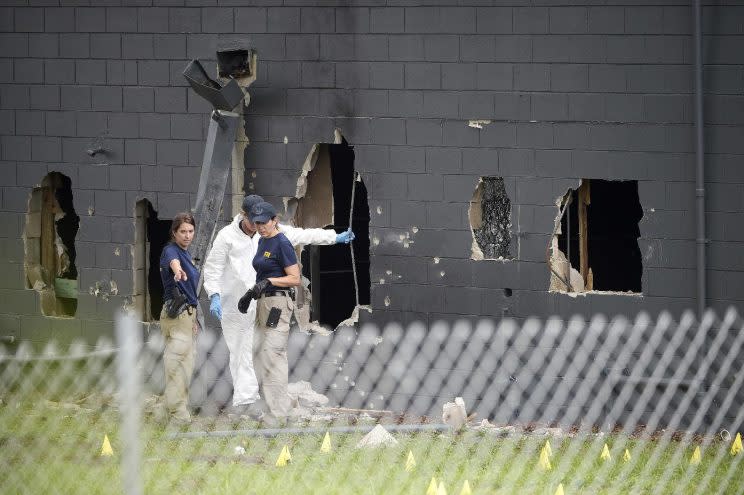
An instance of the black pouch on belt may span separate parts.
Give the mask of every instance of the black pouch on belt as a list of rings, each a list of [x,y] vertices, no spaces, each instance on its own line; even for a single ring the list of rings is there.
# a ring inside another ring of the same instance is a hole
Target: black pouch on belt
[[[166,313],[169,318],[174,319],[178,317],[189,305],[186,296],[181,293],[177,286],[173,288],[171,293],[172,297],[165,301],[165,305]]]
[[[281,314],[281,309],[273,306],[270,310],[266,323],[266,326],[272,328],[276,328],[279,322]]]

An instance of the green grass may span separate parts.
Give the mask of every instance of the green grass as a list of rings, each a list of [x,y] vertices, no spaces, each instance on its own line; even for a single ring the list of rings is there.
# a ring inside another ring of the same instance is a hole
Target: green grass
[[[553,469],[546,471],[538,467],[538,457],[547,438],[523,434],[503,437],[471,430],[459,435],[434,433],[396,435],[398,446],[371,450],[354,448],[363,433],[332,435],[332,453],[319,453],[323,435],[285,435],[269,439],[243,436],[172,439],[173,430],[146,418],[142,434],[142,478],[146,493],[263,494],[425,494],[432,476],[443,482],[449,495],[458,495],[464,481],[468,480],[474,494],[554,494],[559,483],[563,484],[565,494],[629,493],[670,494],[744,493],[744,454],[730,456],[728,442],[705,442],[700,465],[690,466],[688,461],[696,444],[691,440],[641,440],[620,434],[604,436],[589,435],[551,439]],[[122,443],[115,409],[81,409],[50,406],[45,400],[16,404],[5,400],[0,407],[0,461],[5,473],[0,484],[0,493],[122,493],[123,489],[120,466]],[[223,430],[230,426],[224,420],[203,420],[189,429]],[[284,444],[289,447],[293,460],[287,467],[275,467],[275,462]],[[114,457],[99,456],[103,434],[108,434],[115,453]],[[405,470],[406,457],[410,449],[417,463],[411,473]],[[599,455],[606,441],[613,457],[611,461],[601,461]],[[633,456],[628,463],[621,459],[626,447]],[[245,448],[244,456],[234,453],[237,446]],[[247,424],[231,425],[243,429]]]

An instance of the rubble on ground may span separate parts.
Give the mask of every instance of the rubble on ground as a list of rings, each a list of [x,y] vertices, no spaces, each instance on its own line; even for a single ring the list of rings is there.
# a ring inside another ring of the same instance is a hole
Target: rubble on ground
[[[356,448],[371,448],[391,446],[398,444],[397,440],[381,425],[378,424],[356,444]]]
[[[454,402],[445,403],[443,407],[442,422],[450,426],[455,430],[459,430],[466,426],[468,419],[464,401],[462,397],[457,397]]]

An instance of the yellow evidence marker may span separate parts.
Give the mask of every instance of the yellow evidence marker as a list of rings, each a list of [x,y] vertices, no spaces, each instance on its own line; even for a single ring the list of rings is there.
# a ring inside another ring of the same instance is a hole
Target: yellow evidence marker
[[[559,484],[554,494],[555,495],[564,495],[564,489],[562,483],[559,483]]]
[[[469,483],[468,480],[465,480],[459,495],[472,495],[472,491]]]
[[[541,450],[539,458],[539,467],[547,471],[553,469],[550,461],[550,456],[548,451],[544,446]]]
[[[320,448],[320,452],[323,453],[327,453],[331,452],[331,442],[329,432],[326,432]]]
[[[113,456],[114,453],[107,435],[106,433],[103,440],[101,449],[100,456]]]
[[[440,480],[436,493],[436,495],[447,495],[446,487],[445,486],[443,481],[441,480]]]
[[[276,467],[283,467],[287,465],[291,460],[291,455],[287,445],[285,445],[277,459],[276,463]]]
[[[416,466],[416,462],[414,457],[412,453],[413,452],[409,450],[405,466],[405,470],[410,473],[415,467]]]
[[[730,451],[731,456],[732,455],[736,455],[742,452],[744,449],[742,445],[742,441],[741,434],[739,433],[738,432],[732,444]]]
[[[437,478],[433,477],[432,478],[426,492],[426,495],[437,495],[437,484],[436,479]]]
[[[600,459],[604,461],[608,461],[612,459],[610,454],[608,445],[605,443],[602,451],[600,455]]]
[[[632,458],[630,453],[628,449],[625,449],[625,452],[623,456],[623,460],[628,463],[631,459]]]
[[[696,446],[696,447],[691,456],[689,463],[691,465],[696,465],[700,464],[701,460],[701,451],[699,446]]]

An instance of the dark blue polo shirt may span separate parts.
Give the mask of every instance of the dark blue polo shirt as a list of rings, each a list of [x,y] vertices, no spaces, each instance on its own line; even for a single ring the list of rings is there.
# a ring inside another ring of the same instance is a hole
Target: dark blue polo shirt
[[[170,267],[170,262],[175,259],[178,259],[182,268],[187,273],[187,281],[178,281],[178,285],[181,291],[187,298],[190,304],[197,306],[197,300],[196,289],[199,278],[199,273],[193,262],[190,254],[173,242],[169,242],[163,249],[160,260],[160,273],[164,291],[164,300],[170,299],[172,290],[176,283],[174,279],[174,274]]]
[[[256,254],[253,260],[253,266],[257,272],[256,281],[258,282],[267,278],[282,277],[286,275],[284,268],[297,264],[297,258],[293,246],[283,233],[279,233],[275,236],[270,238],[261,238],[259,241]],[[269,288],[273,287],[270,283]]]

